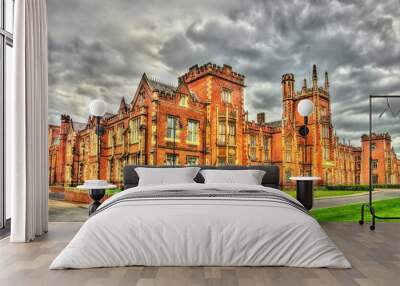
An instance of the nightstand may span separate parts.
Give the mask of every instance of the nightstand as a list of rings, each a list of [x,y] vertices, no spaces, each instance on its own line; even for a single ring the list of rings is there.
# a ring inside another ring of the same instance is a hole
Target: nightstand
[[[311,210],[313,206],[313,197],[314,199],[313,190],[313,181],[321,180],[321,178],[317,177],[305,177],[300,176],[298,177],[290,177],[290,180],[295,181],[296,181],[296,198],[306,209]]]

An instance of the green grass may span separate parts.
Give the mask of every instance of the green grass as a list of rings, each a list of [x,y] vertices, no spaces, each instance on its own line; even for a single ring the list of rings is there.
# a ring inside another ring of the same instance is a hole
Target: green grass
[[[314,198],[323,198],[340,196],[344,196],[356,194],[363,194],[367,192],[368,191],[359,191],[339,190],[324,190],[318,189],[314,191]],[[296,191],[294,190],[288,190],[284,191],[286,192],[293,197],[296,197]]]
[[[311,211],[312,215],[320,222],[358,222],[360,219],[360,209],[362,204],[350,204],[350,205],[328,208],[318,209]],[[376,201],[373,205],[378,216],[400,216],[400,199],[396,198],[397,199],[391,199]],[[369,221],[372,219],[367,208],[365,214],[365,221]],[[400,220],[384,220],[387,221],[400,221]]]
[[[122,190],[117,188],[115,189],[107,189],[106,192],[107,195],[111,196],[122,191]]]

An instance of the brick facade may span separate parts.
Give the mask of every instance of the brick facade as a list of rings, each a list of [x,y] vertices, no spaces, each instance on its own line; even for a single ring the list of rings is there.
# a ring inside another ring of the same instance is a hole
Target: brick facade
[[[122,170],[126,164],[164,165],[168,164],[189,165],[195,164],[206,165],[236,164],[241,165],[275,164],[281,167],[281,184],[291,184],[287,177],[302,174],[303,156],[306,148],[309,160],[304,164],[313,175],[321,177],[324,184],[344,184],[365,183],[365,155],[364,136],[361,148],[342,143],[336,138],[332,125],[328,75],[326,72],[324,85],[319,88],[316,68],[314,64],[312,86],[308,87],[305,79],[301,91],[294,90],[295,80],[293,73],[282,75],[282,102],[283,108],[282,121],[266,122],[265,113],[257,114],[257,121],[249,121],[244,106],[245,77],[235,72],[227,64],[222,67],[210,63],[202,66],[195,65],[179,78],[177,87],[165,84],[143,75],[136,92],[127,104],[123,97],[116,114],[106,114],[101,121],[106,131],[100,142],[100,160],[98,160],[97,137],[94,131],[96,124],[94,118],[89,118],[87,124],[77,123],[67,115],[61,115],[61,126],[49,125],[49,181],[51,185],[63,185],[68,186],[80,184],[85,180],[99,177],[117,184],[122,184]],[[376,144],[377,150],[385,150],[386,166],[390,156],[390,167],[378,168],[378,172],[383,172],[390,175],[379,175],[379,181],[398,183],[398,174],[397,159],[390,145],[390,135],[389,139],[385,139],[385,144]],[[314,102],[315,108],[309,119],[309,135],[305,149],[304,140],[298,133],[299,127],[303,124],[303,120],[297,112],[297,105],[300,99],[308,98]]]

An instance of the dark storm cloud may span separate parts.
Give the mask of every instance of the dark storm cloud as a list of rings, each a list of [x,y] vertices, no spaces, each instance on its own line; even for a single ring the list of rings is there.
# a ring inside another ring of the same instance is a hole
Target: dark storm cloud
[[[279,119],[281,111],[281,93],[280,80],[283,73],[295,73],[296,88],[300,89],[303,77],[310,83],[311,64],[317,64],[320,86],[323,81],[323,71],[329,72],[333,114],[337,135],[345,137],[356,144],[361,134],[367,132],[368,94],[400,93],[400,4],[398,0],[388,1],[357,0],[351,1],[308,1],[304,0],[282,1],[158,1],[48,0],[49,24],[49,71],[51,120],[65,112],[80,120],[87,120],[87,105],[91,98],[102,97],[109,103],[109,111],[115,111],[122,96],[130,101],[143,71],[168,82],[176,82],[176,78],[194,64],[203,64],[211,61],[220,64],[226,63],[246,76],[246,106],[252,120],[257,112],[266,111],[268,120]],[[400,135],[396,128],[398,120],[384,116],[376,125],[379,131],[389,131],[394,135]],[[377,110],[384,107],[384,103],[377,103]]]

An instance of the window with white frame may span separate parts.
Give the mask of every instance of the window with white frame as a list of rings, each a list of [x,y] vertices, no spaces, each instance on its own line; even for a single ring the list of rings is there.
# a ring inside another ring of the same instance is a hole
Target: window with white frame
[[[177,155],[175,154],[166,154],[166,156],[165,165],[169,165],[172,166],[177,165]]]
[[[224,88],[223,87],[221,96],[222,102],[227,103],[231,103],[232,97],[232,91],[228,89]]]
[[[263,143],[264,157],[264,161],[268,161],[269,159],[269,138],[268,136],[264,136],[263,139]]]
[[[325,160],[329,160],[330,158],[329,145],[324,145],[323,148],[323,159]]]
[[[377,169],[378,167],[378,160],[374,159],[373,161],[372,159],[372,169]]]
[[[235,123],[231,122],[228,125],[228,144],[231,146],[235,146],[236,144],[236,127]]]
[[[168,140],[176,140],[177,132],[177,130],[178,118],[174,116],[167,116],[167,132],[166,136]]]
[[[326,139],[329,138],[329,126],[325,124],[324,125],[323,124],[321,129],[322,137],[322,138]]]
[[[184,95],[181,95],[179,103],[179,106],[184,107],[188,107],[188,97]]]
[[[140,117],[139,117],[132,119],[130,122],[131,141],[131,143],[136,144],[134,143],[139,143],[140,121]]]
[[[250,160],[255,161],[256,161],[256,135],[250,135],[250,153],[249,151]]]
[[[218,136],[217,140],[218,144],[225,145],[226,143],[226,126],[224,121],[219,121],[218,126]]]
[[[187,139],[187,143],[192,144],[198,144],[199,138],[199,121],[193,120],[188,120],[188,130]]]

